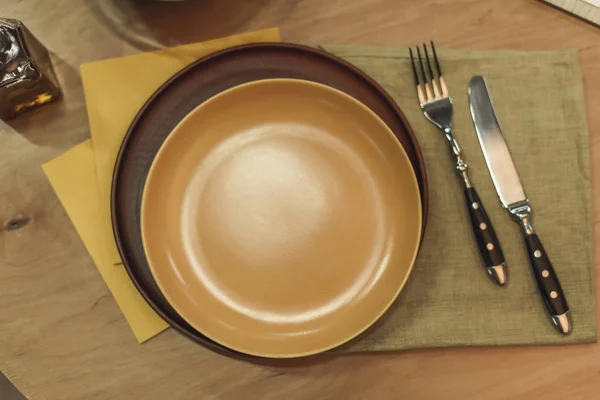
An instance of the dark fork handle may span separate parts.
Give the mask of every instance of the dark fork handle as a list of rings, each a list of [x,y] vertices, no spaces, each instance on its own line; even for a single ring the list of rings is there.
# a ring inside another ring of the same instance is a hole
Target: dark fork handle
[[[487,273],[491,280],[496,284],[501,286],[505,284],[507,280],[507,272],[505,258],[495,231],[482,203],[473,187],[467,187],[464,191],[467,206],[475,239]]]
[[[468,174],[468,166],[462,158],[461,149],[453,134],[451,124],[441,129],[444,133],[456,162],[456,170],[463,184],[466,202],[472,226],[472,230],[487,274],[494,284],[502,286],[507,282],[507,269],[505,259],[501,247],[490,220],[481,201],[471,183]]]

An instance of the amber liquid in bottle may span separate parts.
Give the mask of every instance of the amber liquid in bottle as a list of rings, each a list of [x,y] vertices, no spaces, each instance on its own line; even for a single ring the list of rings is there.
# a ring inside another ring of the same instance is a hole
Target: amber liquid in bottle
[[[53,69],[48,51],[29,31],[21,22],[17,20],[0,18],[0,118],[7,119],[16,117],[24,112],[38,107],[59,98],[61,91]]]

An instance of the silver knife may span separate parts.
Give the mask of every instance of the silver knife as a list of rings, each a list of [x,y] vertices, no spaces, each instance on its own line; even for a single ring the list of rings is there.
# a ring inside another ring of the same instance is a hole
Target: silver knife
[[[521,225],[524,234],[525,242],[534,276],[546,310],[555,328],[562,334],[567,334],[571,331],[572,327],[568,305],[557,276],[545,250],[531,223],[531,208],[508,149],[498,122],[484,78],[480,76],[474,76],[471,80],[469,86],[469,100],[472,117],[480,144],[491,176],[502,206],[508,210],[513,219]]]

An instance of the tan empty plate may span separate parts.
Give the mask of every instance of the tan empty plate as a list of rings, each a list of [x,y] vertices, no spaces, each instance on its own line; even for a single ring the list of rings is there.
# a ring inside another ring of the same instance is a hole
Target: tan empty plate
[[[373,112],[348,95],[324,85],[301,80],[275,79],[247,83],[219,94],[196,108],[176,127],[160,149],[149,172],[142,199],[141,224],[144,246],[153,276],[170,304],[195,329],[222,345],[247,354],[268,357],[297,357],[325,351],[350,340],[375,322],[396,298],[408,277],[417,253],[421,229],[421,209],[418,185],[407,155],[391,131]]]

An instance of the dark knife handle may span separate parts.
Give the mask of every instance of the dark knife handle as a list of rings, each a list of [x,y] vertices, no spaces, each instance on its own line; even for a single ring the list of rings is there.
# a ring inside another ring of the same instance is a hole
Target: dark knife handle
[[[571,325],[569,315],[569,308],[564,294],[551,262],[537,234],[533,233],[525,236],[525,241],[535,279],[547,312],[552,320],[553,324],[558,331],[563,334],[568,334],[571,330]]]
[[[494,228],[476,191],[472,186],[464,190],[466,202],[470,218],[475,239],[488,275],[494,283],[501,286],[505,284],[507,280],[507,272],[505,258],[499,241],[496,235]]]

